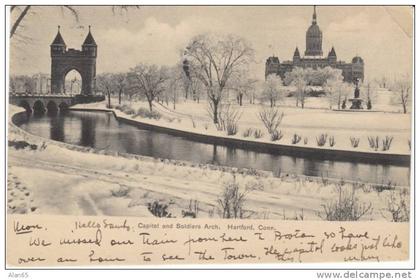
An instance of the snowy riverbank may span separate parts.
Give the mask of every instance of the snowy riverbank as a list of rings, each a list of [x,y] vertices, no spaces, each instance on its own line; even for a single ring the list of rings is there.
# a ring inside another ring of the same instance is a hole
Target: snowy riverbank
[[[201,165],[129,155],[80,147],[45,139],[28,134],[9,122],[9,141],[25,141],[38,147],[33,150],[29,148],[19,149],[8,147],[8,213],[132,216],[143,217],[152,215],[146,205],[156,202],[162,205],[168,205],[168,210],[174,217],[183,217],[182,213],[190,210],[190,204],[198,206],[197,218],[206,217],[220,218],[220,206],[218,202],[226,186],[234,182],[238,185],[241,192],[247,192],[243,207],[252,219],[291,219],[320,220],[325,210],[322,206],[335,201],[338,196],[337,184],[327,179],[299,178],[293,176],[275,177],[265,172],[250,171],[207,165]],[[409,187],[395,187],[395,189],[379,189],[372,185],[346,183],[341,187],[347,192],[353,190],[359,204],[372,204],[372,210],[361,218],[361,220],[389,220],[388,205],[391,196],[402,192],[407,193]],[[15,113],[21,109],[10,105],[10,114]]]
[[[304,110],[293,108],[278,108],[286,113],[281,128],[284,137],[277,141],[272,141],[258,117],[258,106],[239,108],[243,111],[243,120],[239,122],[239,132],[235,135],[226,135],[226,131],[218,131],[205,115],[205,113],[190,109],[194,106],[203,106],[203,104],[191,105],[187,107],[183,103],[184,108],[174,111],[160,104],[154,104],[154,110],[162,115],[160,119],[147,118],[121,111],[116,105],[111,109],[106,109],[106,101],[98,103],[82,104],[71,107],[75,109],[106,110],[112,111],[120,119],[149,125],[175,131],[183,132],[198,136],[219,137],[222,141],[230,139],[240,141],[246,145],[276,147],[291,150],[295,149],[299,152],[332,154],[344,158],[348,156],[364,158],[377,157],[385,159],[394,157],[401,161],[409,162],[410,148],[409,144],[410,134],[409,115],[390,113],[359,112],[355,113],[331,111],[318,109]],[[324,133],[334,138],[334,144],[331,148],[328,142],[321,148],[317,142],[317,138]],[[263,134],[261,138],[255,138],[251,136],[244,137],[243,132],[248,128],[261,130]],[[141,108],[146,108],[146,104],[142,102],[135,102],[125,105],[136,112]],[[389,150],[381,150],[382,140],[387,137],[393,137],[392,144]],[[375,150],[370,147],[368,137],[375,137],[379,137],[379,149]],[[294,134],[301,135],[302,141],[292,145],[291,140]],[[356,147],[352,147],[350,137],[359,138],[360,144]],[[295,115],[307,118],[303,122],[297,120]],[[304,142],[303,138],[307,138],[307,143]]]

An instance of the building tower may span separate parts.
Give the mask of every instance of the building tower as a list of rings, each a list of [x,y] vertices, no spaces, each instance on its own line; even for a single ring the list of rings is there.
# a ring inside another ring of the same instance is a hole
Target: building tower
[[[323,55],[322,46],[322,33],[317,23],[316,6],[314,6],[313,17],[311,26],[308,29],[306,33],[306,45],[305,56],[321,56]]]
[[[82,45],[82,49],[78,50],[71,48],[67,49],[67,47],[60,32],[60,25],[58,28],[58,32],[54,40],[50,46],[51,54],[51,94],[60,94],[65,93],[65,76],[72,70],[76,70],[80,75],[82,79],[82,83],[81,94],[89,96],[94,94],[95,88],[97,45],[92,35],[89,27],[89,31]]]
[[[328,61],[330,65],[333,64],[335,64],[337,61],[337,57],[334,47],[332,47],[332,48],[328,55]]]
[[[300,61],[300,53],[298,47],[296,47],[293,57],[293,64],[298,64]]]

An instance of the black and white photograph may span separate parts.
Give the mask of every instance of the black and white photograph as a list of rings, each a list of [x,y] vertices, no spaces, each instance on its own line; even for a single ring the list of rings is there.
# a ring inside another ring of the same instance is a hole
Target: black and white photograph
[[[61,6],[9,5],[9,39],[7,142],[7,215],[46,215],[97,216],[170,219],[179,218],[189,222],[193,219],[274,220],[279,224],[286,221],[361,222],[379,222],[400,223],[410,227],[412,178],[413,50],[414,6],[334,6],[328,5],[276,6]]]

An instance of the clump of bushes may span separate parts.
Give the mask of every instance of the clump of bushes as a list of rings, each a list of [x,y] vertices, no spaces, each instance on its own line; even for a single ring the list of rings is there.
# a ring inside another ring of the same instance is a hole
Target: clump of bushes
[[[322,134],[318,137],[316,137],[317,145],[321,147],[325,145],[326,144],[328,135],[325,133]]]
[[[143,108],[139,108],[137,111],[135,116],[137,117],[138,116],[145,118],[154,119],[158,120],[162,117],[160,113],[155,111],[151,111],[147,109]]]
[[[152,203],[148,203],[147,206],[148,209],[154,216],[162,218],[171,218],[172,216],[172,214],[168,212],[167,208],[168,210],[169,205],[164,203],[160,203],[160,202],[156,200]]]
[[[336,143],[334,136],[330,136],[329,139],[329,143],[330,147],[333,147]]]
[[[385,210],[391,215],[391,219],[389,219],[393,222],[408,222],[410,217],[410,208],[408,190],[404,189],[397,192],[395,191],[391,191],[387,199],[387,205]]]
[[[126,114],[131,115],[135,114],[135,110],[128,105],[124,104],[123,105],[119,105],[115,106],[115,109],[120,110],[120,111],[125,113]]]
[[[283,135],[279,129],[283,118],[285,113],[281,113],[277,110],[279,109],[270,108],[268,109],[264,109],[258,113],[261,121],[262,121],[268,132],[271,136],[271,140],[273,141],[280,140],[283,136]]]
[[[301,140],[301,136],[300,136],[296,134],[294,134],[292,138],[292,144],[296,144],[300,142]]]
[[[18,150],[21,149],[26,149],[24,148],[28,147],[32,150],[36,150],[38,147],[37,145],[28,143],[29,142],[23,141],[9,140],[8,142],[8,146],[11,147],[13,147]]]
[[[247,137],[246,138],[251,136],[253,133],[253,129],[251,128],[247,128],[243,133],[243,137]]]
[[[239,218],[240,219],[244,218],[244,212],[245,214],[244,205],[246,200],[246,196],[248,192],[246,190],[241,193],[239,185],[236,181],[234,176],[233,182],[225,183],[223,191],[217,201],[221,213],[221,217],[225,219]]]
[[[369,145],[373,150],[378,151],[380,144],[380,139],[377,135],[376,137],[368,137]],[[382,139],[382,151],[386,151],[390,149],[393,139],[393,137],[391,136],[385,136],[385,139]]]
[[[238,122],[241,117],[241,113],[239,110],[231,109],[230,103],[225,105],[221,106],[219,111],[217,117],[218,122],[214,125],[216,125],[216,129],[220,131],[226,131],[228,136],[229,135],[235,135],[238,131]]]
[[[282,132],[280,130],[276,130],[274,131],[270,134],[271,136],[271,141],[276,141],[280,140],[283,136]]]
[[[345,191],[343,183],[337,183],[336,185],[338,192],[338,199],[329,202],[329,203],[321,205],[323,208],[323,213],[317,211],[317,215],[322,219],[328,221],[358,221],[362,217],[367,214],[373,212],[372,204],[361,203],[355,194],[356,189],[353,186],[350,191]]]
[[[360,138],[352,137],[350,137],[351,146],[354,148],[357,148],[359,144],[360,140]]]
[[[378,150],[379,146],[379,137],[377,136],[375,137],[368,137],[369,144],[370,148],[371,148],[376,151]]]
[[[111,193],[113,197],[123,197],[127,196],[129,192],[129,188],[126,186],[119,186],[121,187],[117,190],[111,190]]]
[[[383,143],[382,150],[385,151],[389,150],[393,140],[393,137],[388,136],[387,135],[383,141],[382,141]]]
[[[263,136],[263,132],[259,129],[256,129],[254,132],[254,138],[258,139],[262,137]]]
[[[182,215],[185,219],[185,217],[197,218],[198,216],[198,212],[199,210],[198,205],[198,201],[196,200],[192,201],[194,200],[190,199],[188,210],[182,210]]]

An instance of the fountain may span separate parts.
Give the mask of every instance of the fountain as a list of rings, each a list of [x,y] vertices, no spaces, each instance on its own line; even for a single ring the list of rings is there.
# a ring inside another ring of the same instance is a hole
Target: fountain
[[[356,87],[354,93],[354,98],[349,99],[352,103],[350,109],[355,110],[359,110],[363,109],[362,102],[363,104],[363,100],[360,97],[359,81],[356,81]]]

